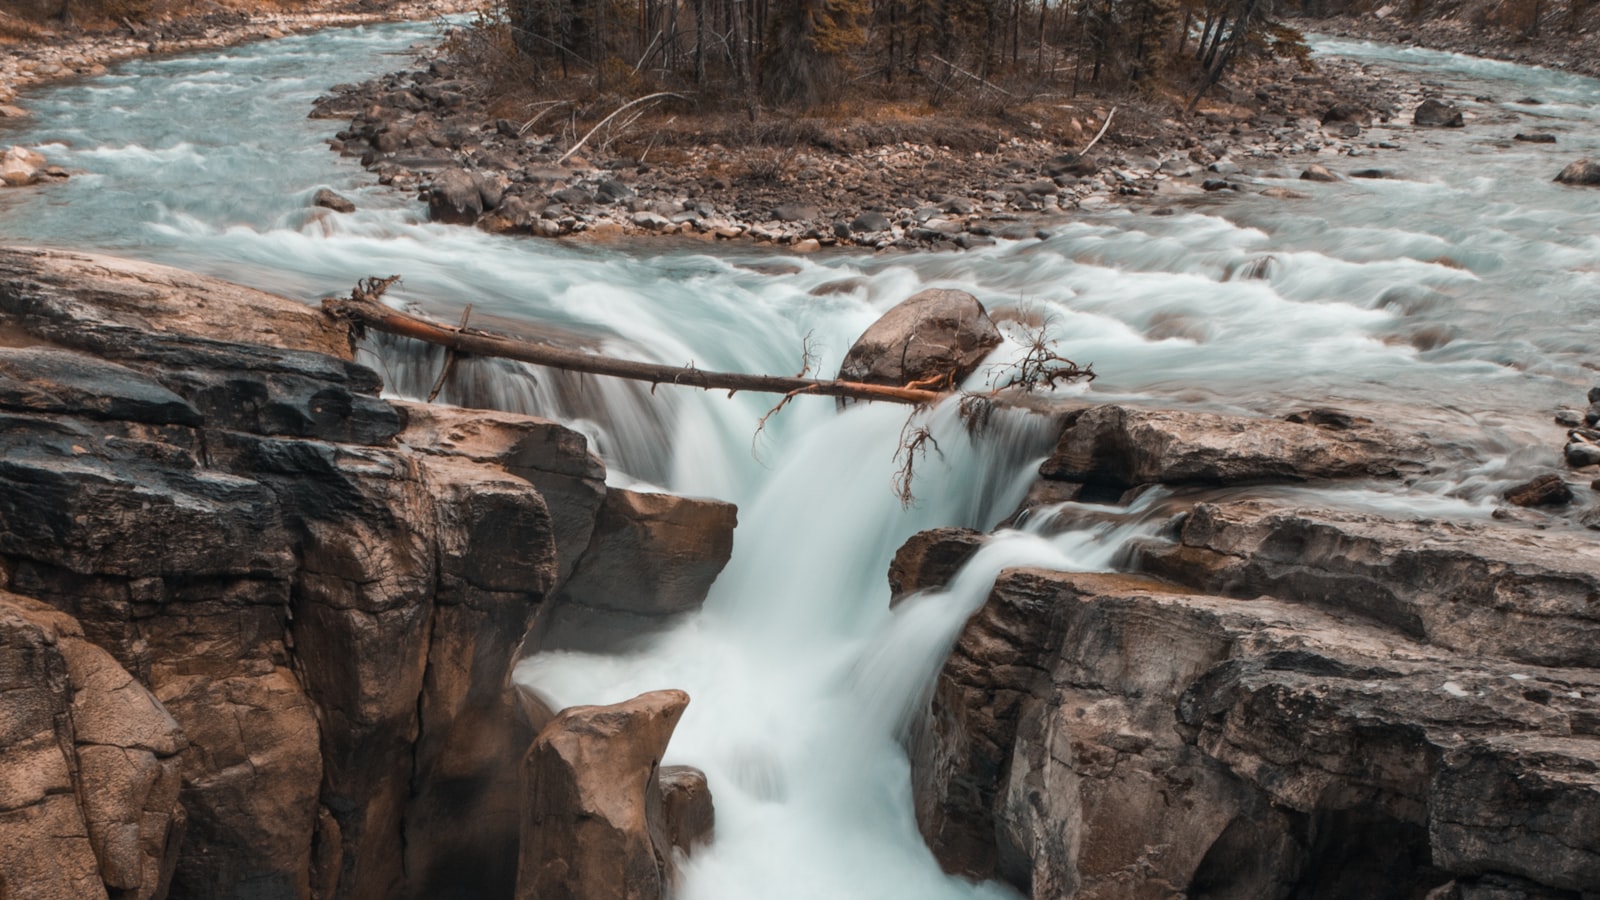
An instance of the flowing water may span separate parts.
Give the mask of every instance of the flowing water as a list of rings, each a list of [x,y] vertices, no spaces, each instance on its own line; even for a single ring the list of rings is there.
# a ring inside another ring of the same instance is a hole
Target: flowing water
[[[1302,404],[1339,405],[1430,434],[1442,451],[1438,472],[1413,484],[1297,492],[1311,502],[1464,517],[1486,515],[1499,487],[1556,463],[1562,435],[1548,422],[1555,407],[1577,405],[1594,373],[1600,296],[1600,194],[1550,183],[1565,162],[1600,151],[1600,82],[1544,70],[1346,41],[1321,41],[1318,48],[1442,81],[1477,118],[1466,130],[1371,132],[1405,145],[1358,162],[1392,171],[1394,179],[1321,185],[1290,181],[1310,158],[1262,164],[1261,181],[1311,193],[1307,200],[1185,198],[1165,217],[1140,209],[1111,209],[1051,225],[1052,236],[957,254],[775,256],[762,250],[687,244],[585,246],[500,237],[427,223],[417,202],[371,185],[370,176],[320,145],[338,125],[305,119],[311,100],[331,85],[403,66],[431,26],[398,25],[327,32],[212,53],[124,64],[108,75],[34,93],[32,124],[0,134],[0,142],[42,145],[52,161],[83,172],[61,186],[0,193],[0,240],[109,251],[174,264],[310,300],[372,275],[404,275],[393,296],[449,319],[471,302],[476,314],[520,319],[613,354],[725,370],[794,373],[808,344],[825,373],[884,308],[926,286],[962,288],[1016,319],[1043,322],[1065,356],[1096,365],[1099,381],[1069,389],[1087,401],[1112,399],[1276,414]],[[1069,504],[994,536],[949,588],[888,609],[887,560],[908,535],[937,524],[992,528],[1014,510],[1051,438],[1042,421],[1011,412],[973,438],[948,408],[923,415],[942,451],[918,462],[917,504],[905,509],[891,491],[904,410],[799,399],[755,433],[770,399],[625,386],[476,360],[444,396],[558,417],[584,430],[610,465],[612,482],[727,498],[741,507],[734,556],[699,616],[624,655],[541,653],[520,666],[519,679],[560,705],[616,701],[655,688],[685,688],[693,698],[667,756],[707,770],[718,807],[717,841],[687,862],[683,898],[919,898],[1005,896],[1005,889],[945,878],[915,832],[903,740],[962,621],[1005,566],[1109,570],[1124,542],[1159,527],[1164,496],[1154,492],[1124,511]],[[439,359],[393,348],[372,358],[399,394],[426,391]],[[308,207],[320,186],[351,195],[361,211],[338,217]],[[1553,131],[1555,146],[1511,143],[1515,131]]]

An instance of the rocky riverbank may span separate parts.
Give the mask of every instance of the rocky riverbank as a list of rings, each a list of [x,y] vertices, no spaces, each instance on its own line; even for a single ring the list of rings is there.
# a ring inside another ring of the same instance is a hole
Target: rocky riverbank
[[[703,777],[653,774],[677,713],[643,731],[569,712],[552,731],[550,710],[510,689],[510,666],[537,643],[541,620],[584,598],[597,572],[650,572],[682,610],[697,603],[727,559],[735,515],[726,503],[610,489],[583,436],[556,423],[522,416],[380,400],[378,374],[353,362],[350,326],[308,305],[158,266],[54,251],[0,248],[0,722],[0,866],[6,898],[274,897],[279,898],[510,897],[520,858],[593,826],[593,815],[518,786],[571,780],[560,749],[613,737],[606,751],[647,770],[637,781],[590,784],[635,832],[625,844],[651,868],[672,857],[659,833],[685,847],[704,838],[711,819]],[[540,733],[555,755],[522,763]]]
[[[930,845],[948,871],[1007,881],[1032,897],[1421,897],[1460,900],[1578,900],[1600,889],[1600,543],[1569,524],[1597,506],[1594,491],[1575,481],[1578,511],[1471,523],[1330,509],[1266,498],[1242,485],[1402,476],[1428,466],[1428,448],[1411,439],[1325,410],[1281,421],[1100,407],[1073,414],[1042,474],[1033,515],[1050,514],[1062,528],[1093,508],[1052,507],[1064,497],[1134,497],[1154,483],[1178,487],[1165,537],[1136,546],[1125,575],[1090,575],[1023,569],[1006,571],[966,626],[939,677],[927,726],[912,751],[918,820]],[[890,578],[901,604],[945,583],[982,536],[948,529],[918,535],[899,553]]]
[[[392,21],[426,19],[475,9],[479,0],[393,0],[375,3],[358,0],[304,0],[292,8],[214,9],[198,14],[137,23],[125,21],[117,28],[107,31],[27,23],[28,35],[0,41],[0,122],[26,116],[28,111],[16,102],[19,92],[35,85],[103,74],[110,65],[126,59],[207,50],[333,27],[344,27]]]
[[[495,100],[469,68],[443,55],[417,67],[357,85],[342,85],[317,103],[313,116],[350,121],[331,143],[336,151],[359,158],[385,184],[419,195],[436,220],[536,236],[670,234],[712,240],[744,237],[804,251],[838,244],[870,247],[975,246],[999,237],[1025,237],[1062,215],[1132,199],[1163,204],[1217,192],[1256,190],[1253,174],[1294,174],[1311,162],[1342,169],[1369,166],[1353,160],[1404,146],[1413,110],[1429,90],[1420,85],[1400,85],[1350,62],[1326,60],[1309,74],[1285,63],[1264,63],[1219,89],[1197,116],[1186,119],[1151,104],[1086,101],[1026,110],[1038,120],[939,123],[937,115],[895,122],[802,120],[771,126],[771,139],[751,140],[750,131],[717,119],[688,126],[635,125],[636,136],[582,145],[559,116],[515,119],[496,114]],[[1109,134],[1087,157],[1075,150],[1089,143],[1110,116]],[[1290,200],[1294,191],[1268,190]]]

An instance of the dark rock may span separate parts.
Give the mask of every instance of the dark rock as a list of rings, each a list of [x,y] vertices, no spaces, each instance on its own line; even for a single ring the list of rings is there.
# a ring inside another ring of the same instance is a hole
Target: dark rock
[[[1527,532],[1504,526],[1446,524],[1430,521],[1392,521],[1364,514],[1276,508],[1258,501],[1199,505],[1184,520],[1178,545],[1148,545],[1137,554],[1141,568],[1198,589],[1248,597],[1267,594],[1379,623],[1415,639],[1463,653],[1509,658],[1539,665],[1600,667],[1600,613],[1589,598],[1600,594],[1600,571],[1589,566],[1594,544],[1560,534]]]
[[[1502,496],[1511,504],[1524,507],[1547,506],[1557,506],[1569,503],[1573,500],[1573,494],[1561,476],[1553,473],[1541,476],[1507,489]]]
[[[637,195],[634,191],[617,179],[609,178],[602,180],[596,187],[596,196],[602,200],[609,202],[614,202],[631,198]]]
[[[61,350],[0,348],[0,409],[42,413],[70,413],[100,419],[123,420],[152,425],[198,425],[204,420],[199,411],[178,395],[136,371],[83,354]]]
[[[1047,162],[1043,168],[1044,174],[1052,178],[1068,175],[1082,177],[1093,175],[1099,170],[1099,162],[1093,158],[1087,157],[1075,152],[1070,152],[1056,157]]]
[[[477,182],[472,175],[461,169],[446,169],[435,176],[428,192],[429,213],[432,220],[452,224],[474,224],[484,211],[481,197]]]
[[[772,210],[771,217],[781,222],[808,222],[820,218],[821,214],[819,209],[814,205],[801,202],[787,202],[779,205]]]
[[[1580,159],[1568,165],[1556,176],[1555,181],[1564,184],[1582,186],[1600,186],[1600,163],[1586,159]]]
[[[1554,415],[1553,420],[1556,424],[1570,428],[1584,425],[1584,415],[1574,410],[1559,410]]]
[[[1207,192],[1215,192],[1223,190],[1237,190],[1235,185],[1227,181],[1219,179],[1207,179],[1202,182],[1201,188]]]
[[[1353,170],[1349,173],[1351,178],[1370,179],[1387,179],[1391,177],[1391,173],[1385,170],[1373,168]]]
[[[341,213],[353,213],[357,208],[352,201],[329,189],[322,188],[315,193],[312,200],[313,206],[332,210]]]
[[[1415,125],[1433,127],[1464,127],[1464,118],[1462,112],[1457,107],[1430,97],[1423,101],[1414,112],[1413,120]]]
[[[888,231],[892,227],[892,223],[887,216],[880,212],[869,211],[863,213],[850,222],[850,230],[855,233],[867,233]]]
[[[660,785],[662,797],[662,817],[667,844],[685,854],[710,841],[714,835],[715,817],[713,801],[705,774],[698,769],[688,766],[663,766],[660,771]]]
[[[655,691],[616,705],[572,707],[562,712],[541,731],[523,760],[522,826],[516,896],[520,900],[618,900],[664,900],[668,895],[670,831],[662,819],[663,801],[659,770],[661,756],[690,698],[681,691]]]
[[[838,373],[839,379],[897,386],[934,379],[958,384],[972,373],[1002,338],[978,299],[962,291],[931,289],[919,292],[890,309],[862,334],[845,356]]]
[[[1321,182],[1335,182],[1339,180],[1338,177],[1326,168],[1320,165],[1313,164],[1309,166],[1301,173],[1300,178],[1302,180]]]
[[[1557,142],[1557,138],[1554,134],[1546,133],[1519,133],[1514,136],[1514,140],[1521,142],[1537,143],[1544,144],[1553,144]]]
[[[1352,103],[1345,102],[1332,104],[1324,113],[1321,118],[1322,124],[1343,123],[1354,123],[1360,126],[1370,125],[1372,118],[1371,113],[1363,106]]]
[[[918,532],[898,549],[891,563],[888,574],[892,606],[914,592],[944,586],[984,543],[984,534],[967,528],[947,527]]]
[[[594,196],[587,191],[577,187],[568,187],[550,193],[550,199],[573,208],[582,208],[593,204]]]
[[[1347,477],[1381,477],[1419,470],[1432,453],[1422,441],[1398,435],[1359,419],[1329,419],[1326,414],[1306,422],[1260,419],[1195,412],[1142,409],[1105,404],[1071,415],[1053,455],[1041,466],[1040,474],[1048,479],[1110,485],[1121,488],[1148,483],[1183,484],[1234,484],[1279,481],[1288,482]]]
[[[1564,456],[1568,464],[1574,468],[1582,468],[1596,465],[1600,465],[1600,444],[1593,443],[1586,441],[1571,441],[1564,447]]]

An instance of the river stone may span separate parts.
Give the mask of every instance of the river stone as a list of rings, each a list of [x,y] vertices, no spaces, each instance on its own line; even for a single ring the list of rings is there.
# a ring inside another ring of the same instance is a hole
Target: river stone
[[[873,211],[868,211],[862,213],[849,223],[849,231],[856,233],[867,233],[888,231],[892,225],[890,220],[884,213]]]
[[[668,889],[671,830],[664,821],[660,758],[690,698],[680,690],[651,692],[612,706],[584,706],[565,709],[538,734],[522,763],[523,801],[520,860],[516,889],[517,900],[664,900]]]
[[[1338,181],[1338,177],[1325,167],[1317,164],[1313,164],[1304,169],[1300,176],[1301,180],[1320,182],[1334,182]]]
[[[1524,507],[1547,506],[1557,506],[1569,503],[1573,500],[1573,493],[1559,474],[1550,473],[1507,489],[1502,496],[1511,504]]]
[[[464,170],[452,168],[442,171],[435,176],[428,192],[429,213],[432,220],[452,224],[473,224],[484,211],[479,186],[473,176]]]
[[[1585,441],[1572,441],[1564,447],[1564,456],[1569,465],[1575,468],[1582,468],[1596,465],[1600,465],[1600,444],[1596,444]]]
[[[1557,142],[1557,138],[1555,134],[1537,132],[1535,133],[1519,133],[1514,136],[1515,141],[1532,143],[1553,144]]]
[[[989,352],[1003,340],[981,303],[972,295],[959,290],[929,289],[920,292],[894,306],[867,329],[845,355],[837,376],[841,380],[896,386],[922,382],[936,388],[946,384],[959,384],[976,369]]]
[[[944,527],[919,532],[907,540],[897,551],[891,563],[888,574],[892,606],[917,591],[944,586],[984,543],[984,534],[973,529],[957,527]]]
[[[814,205],[796,201],[781,204],[772,209],[771,214],[772,218],[780,222],[808,222],[819,218],[821,214],[819,209]]]
[[[356,209],[355,204],[347,198],[327,188],[322,188],[315,193],[312,200],[313,206],[332,210],[341,213],[353,213]]]
[[[660,783],[662,795],[662,816],[668,844],[683,853],[690,853],[695,847],[710,841],[713,837],[715,822],[714,804],[705,773],[697,768],[679,765],[662,767],[660,771]]]
[[[15,187],[31,185],[38,181],[46,165],[46,160],[41,154],[20,146],[14,146],[7,149],[4,154],[0,154],[0,185]]]
[[[1600,186],[1600,163],[1586,159],[1580,159],[1568,165],[1556,176],[1555,181],[1565,184],[1583,186]]]
[[[1430,97],[1423,101],[1414,112],[1414,124],[1419,126],[1440,127],[1464,127],[1464,118],[1462,112],[1455,106]]]

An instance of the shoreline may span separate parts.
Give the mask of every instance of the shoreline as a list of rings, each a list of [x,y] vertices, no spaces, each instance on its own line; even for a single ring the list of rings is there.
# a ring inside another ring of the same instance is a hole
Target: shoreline
[[[359,0],[312,0],[302,9],[256,13],[227,10],[130,27],[129,23],[110,31],[90,31],[72,27],[56,34],[48,31],[38,40],[0,42],[0,123],[30,115],[25,106],[15,102],[28,89],[81,77],[103,75],[111,65],[133,58],[170,55],[223,48],[323,29],[419,20],[475,10],[482,0],[401,0],[376,11],[361,10]]]
[[[1535,38],[1523,39],[1497,31],[1489,31],[1455,19],[1405,20],[1397,15],[1384,19],[1357,17],[1338,17],[1291,20],[1306,30],[1344,38],[1403,44],[1411,47],[1459,53],[1470,56],[1539,67],[1600,79],[1600,28],[1591,27],[1575,35],[1554,28]]]

